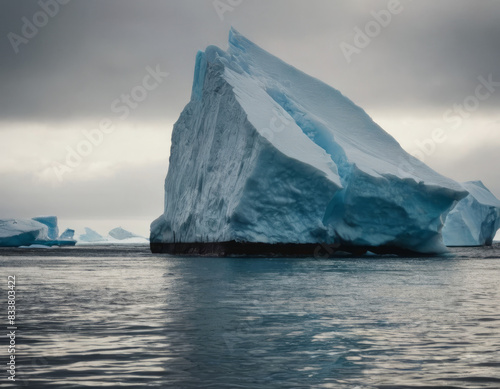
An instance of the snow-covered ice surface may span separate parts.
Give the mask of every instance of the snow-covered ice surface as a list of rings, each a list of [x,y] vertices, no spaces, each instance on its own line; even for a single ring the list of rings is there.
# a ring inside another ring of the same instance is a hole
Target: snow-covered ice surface
[[[335,89],[285,63],[260,48],[232,29],[227,52],[213,46],[197,54],[191,99],[173,129],[169,170],[165,183],[165,213],[151,224],[151,243],[189,242],[320,243],[338,243],[351,246],[391,246],[426,253],[444,252],[441,230],[447,214],[467,193],[458,183],[437,173],[405,152],[395,140],[380,127],[361,109]]]
[[[500,200],[495,197],[484,185],[481,181],[472,181],[461,184],[470,193],[466,198],[459,202],[455,208],[450,212],[445,222],[443,230],[443,235],[444,241],[447,246],[474,246],[491,245],[500,226]]]
[[[48,226],[48,235],[49,239],[54,240],[58,239],[59,233],[58,222],[58,218],[55,216],[42,216],[38,217],[35,217],[32,219]]]
[[[35,242],[48,240],[48,228],[46,225],[31,219],[0,219],[0,246],[7,247],[29,246]]]

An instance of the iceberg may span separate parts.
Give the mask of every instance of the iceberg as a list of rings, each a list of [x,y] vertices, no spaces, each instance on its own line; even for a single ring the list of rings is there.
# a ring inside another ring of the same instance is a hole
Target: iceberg
[[[79,235],[78,242],[79,245],[104,245],[108,246],[119,245],[141,245],[148,244],[149,240],[143,237],[134,234],[120,227],[110,230],[107,237],[102,236],[94,230],[90,228],[86,227],[85,229],[85,233]]]
[[[74,238],[75,231],[72,229],[67,228],[61,235],[60,235],[56,242],[57,245],[62,246],[72,246],[76,245],[77,241]]]
[[[62,240],[73,240],[74,238],[75,230],[67,228],[60,236],[59,239]]]
[[[444,243],[448,246],[477,246],[492,245],[496,233],[500,227],[500,200],[495,197],[486,187],[481,181],[472,181],[461,184],[470,193],[467,197],[460,201],[447,217],[445,223],[442,233],[443,233]]]
[[[113,229],[107,234],[113,238],[118,240],[122,240],[132,238],[140,238],[139,236],[132,233],[126,230],[121,227],[118,227]]]
[[[95,231],[87,227],[85,227],[85,234],[81,234],[79,237],[79,242],[93,243],[96,242],[102,242],[106,241],[106,238],[105,238]]]
[[[44,224],[34,220],[28,219],[0,219],[0,247],[12,247],[29,246],[36,243],[49,240],[48,233],[48,227]]]
[[[468,194],[458,183],[439,174],[404,151],[396,140],[373,121],[368,114],[337,90],[283,62],[231,29],[227,52],[212,45],[197,54],[191,98],[173,128],[169,168],[165,182],[164,213],[151,224],[150,242],[152,252],[217,255],[288,255],[311,256],[318,244],[350,251],[439,253],[446,251],[441,232],[447,213]]]
[[[31,219],[0,219],[0,246],[9,247],[26,247],[35,248],[43,246],[45,247],[58,246],[72,246],[76,244],[76,241],[69,238],[57,237],[58,233],[57,217],[53,216],[47,217],[39,217]]]
[[[36,217],[32,219],[48,226],[48,235],[49,239],[55,240],[58,238],[59,234],[58,224],[58,220],[56,216],[44,216],[40,217]]]

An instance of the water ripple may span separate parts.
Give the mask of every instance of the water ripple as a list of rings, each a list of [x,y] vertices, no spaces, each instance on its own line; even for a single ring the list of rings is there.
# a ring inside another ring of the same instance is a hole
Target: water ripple
[[[36,388],[113,387],[144,388],[333,388],[337,389],[472,388],[500,388],[500,251],[497,245],[492,248],[453,249],[453,255],[443,258],[344,258],[333,260],[285,259],[177,258],[151,255],[145,247],[88,247],[40,250],[0,250],[0,269],[4,275],[15,275],[18,282],[16,296],[18,330],[16,339],[18,381],[16,385]]]

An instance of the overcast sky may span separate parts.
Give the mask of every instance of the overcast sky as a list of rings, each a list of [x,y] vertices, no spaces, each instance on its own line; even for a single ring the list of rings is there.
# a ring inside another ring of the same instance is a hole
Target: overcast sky
[[[172,126],[189,100],[196,52],[212,44],[227,49],[227,35],[231,25],[256,43],[289,63],[337,88],[363,108],[410,152],[414,153],[439,172],[460,181],[480,179],[500,198],[500,177],[498,170],[500,159],[500,2],[491,0],[421,0],[361,1],[301,0],[166,0],[160,1],[96,0],[46,0],[36,1],[2,0],[0,19],[0,207],[0,217],[30,217],[42,214],[56,214],[67,224],[92,223],[106,228],[121,224],[146,235],[149,222],[163,211],[163,183],[167,170]],[[83,131],[90,133],[108,118],[115,126],[71,170],[61,171],[60,166],[85,138]],[[144,77],[153,71],[158,77],[154,87],[126,112],[121,95],[142,84]],[[429,141],[436,128],[442,128],[445,140],[431,145]],[[359,30],[372,34],[361,41]],[[479,88],[481,99],[474,98]]]

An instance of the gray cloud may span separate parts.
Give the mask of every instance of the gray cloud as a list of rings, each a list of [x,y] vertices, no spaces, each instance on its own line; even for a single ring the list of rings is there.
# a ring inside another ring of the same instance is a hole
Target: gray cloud
[[[162,162],[140,166],[123,166],[116,171],[112,177],[103,177],[86,180],[73,181],[68,180],[62,185],[55,185],[41,181],[32,173],[16,174],[5,174],[1,175],[0,198],[9,200],[0,202],[0,217],[24,217],[28,218],[38,215],[58,215],[68,219],[87,219],[136,217],[153,219],[159,216],[163,211],[163,185],[167,164]]]
[[[461,182],[480,180],[498,197],[500,194],[500,175],[498,171],[498,151],[499,144],[484,145],[472,149],[464,155],[455,156],[455,158],[450,158],[439,162],[439,172],[449,176]]]
[[[480,74],[500,82],[500,22],[500,3],[494,0],[401,0],[403,10],[348,64],[339,46],[343,42],[353,43],[355,27],[363,28],[374,18],[372,12],[387,8],[388,0],[356,0],[345,1],[317,0],[244,0],[221,21],[211,0],[107,0],[71,0],[26,44],[21,44],[17,55],[7,38],[10,32],[21,34],[22,17],[30,19],[41,9],[37,0],[7,0],[2,2],[0,17],[0,120],[45,123],[97,120],[111,115],[110,102],[141,82],[147,66],[160,66],[169,76],[133,113],[133,120],[153,120],[166,123],[175,120],[189,99],[196,51],[214,44],[226,49],[228,29],[232,25],[256,43],[289,63],[335,87],[366,109],[413,115],[441,113],[474,92]],[[95,178],[87,182],[72,183],[69,179],[60,188],[38,182],[31,173],[0,175],[0,216],[27,216],[53,213],[67,218],[104,217],[156,217],[161,213],[166,166],[158,164],[144,167],[123,167],[110,179]],[[467,155],[432,165],[437,170],[458,180],[481,179],[499,196],[500,186],[493,161],[498,161],[497,148],[488,146],[485,138],[484,145]],[[475,117],[497,111],[500,101],[500,91],[482,104]]]
[[[160,64],[172,77],[149,97],[134,114],[140,117],[175,118],[189,98],[195,52],[212,43],[224,47],[230,23],[257,43],[291,63],[338,88],[362,106],[388,106],[399,109],[434,108],[452,104],[458,98],[469,95],[477,83],[477,76],[492,74],[495,80],[500,80],[500,52],[497,45],[500,40],[500,4],[494,1],[446,0],[438,2],[401,0],[403,9],[361,53],[353,56],[352,64],[347,64],[338,45],[343,41],[352,43],[355,27],[363,28],[373,17],[371,12],[387,8],[387,1],[361,1],[347,2],[284,0],[260,0],[244,1],[220,20],[210,0],[147,1],[113,0],[103,2],[95,0],[74,0],[60,8],[60,12],[15,54],[7,37],[9,32],[20,34],[23,16],[31,19],[40,8],[37,1],[4,1],[0,22],[0,80],[3,92],[0,97],[0,117],[12,119],[49,119],[84,117],[99,117],[109,115],[111,101],[127,92],[141,80],[146,66]],[[500,102],[500,93],[485,104],[484,108],[494,108]]]

